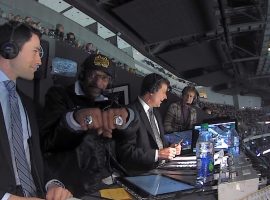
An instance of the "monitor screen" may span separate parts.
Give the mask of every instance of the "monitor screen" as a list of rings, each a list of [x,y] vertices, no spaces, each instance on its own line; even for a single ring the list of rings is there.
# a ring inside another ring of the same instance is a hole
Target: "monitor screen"
[[[136,191],[138,191],[138,188],[143,191],[150,195],[155,196],[170,193],[187,190],[193,189],[195,187],[194,186],[184,182],[175,180],[171,178],[165,176],[159,175],[147,175],[143,176],[125,177],[124,177],[119,181],[121,182],[130,189],[133,190],[135,186],[136,189],[137,187]]]
[[[192,130],[185,130],[187,131],[175,132],[169,134],[165,134],[165,136],[164,136],[167,141],[171,144],[176,144],[180,142],[181,140],[182,142],[181,141],[182,149],[183,150],[187,150],[191,149],[192,141]]]
[[[236,128],[236,121],[235,120],[231,121],[214,123],[208,123],[208,130],[212,135],[213,140],[214,142],[214,146],[215,150],[219,150],[223,149],[225,150],[229,148],[230,142],[231,126],[233,124],[234,124]],[[195,131],[200,132],[201,128],[201,126],[199,125],[195,125],[194,128]]]

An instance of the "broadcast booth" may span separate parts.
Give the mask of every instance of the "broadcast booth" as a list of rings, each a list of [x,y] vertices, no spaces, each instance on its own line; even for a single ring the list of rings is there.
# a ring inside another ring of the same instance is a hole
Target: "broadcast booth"
[[[232,156],[228,153],[228,149],[231,145],[229,136],[231,127],[236,127],[237,131],[237,121],[233,119],[229,120],[212,120],[208,122],[209,130],[212,134],[214,142],[215,152],[214,158],[215,162],[214,175],[214,181],[210,184],[201,188],[196,186],[196,154],[195,149],[196,143],[201,126],[198,124],[194,125],[193,130],[189,130],[173,133],[165,136],[170,143],[173,143],[181,141],[183,142],[183,154],[177,157],[172,160],[162,164],[157,168],[144,175],[129,177],[120,177],[115,180],[122,186],[136,199],[225,199],[242,199],[258,191],[259,185],[259,178],[256,171],[253,168],[249,158],[242,152],[237,156]],[[234,198],[230,195],[234,192]],[[238,189],[239,186],[241,190]]]

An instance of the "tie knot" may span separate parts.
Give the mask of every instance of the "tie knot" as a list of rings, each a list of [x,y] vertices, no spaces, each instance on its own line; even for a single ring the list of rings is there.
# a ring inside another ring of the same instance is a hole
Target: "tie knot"
[[[4,84],[7,89],[9,92],[9,93],[17,91],[16,90],[16,86],[14,81],[8,80],[3,82],[5,83]]]
[[[153,108],[149,108],[148,111],[150,115],[153,115]]]

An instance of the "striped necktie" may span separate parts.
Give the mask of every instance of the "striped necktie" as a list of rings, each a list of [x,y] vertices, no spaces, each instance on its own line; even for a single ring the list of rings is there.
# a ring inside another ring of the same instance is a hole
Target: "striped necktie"
[[[163,144],[161,139],[160,136],[158,128],[155,122],[155,116],[154,118],[153,108],[149,108],[148,113],[149,111],[149,117],[151,126],[154,133],[155,139],[159,149],[163,149]]]
[[[10,116],[11,121],[11,125],[12,137],[11,136],[12,145],[16,167],[21,185],[24,193],[24,196],[28,197],[35,196],[36,192],[35,184],[34,183],[30,168],[27,162],[25,151],[23,143],[23,134],[22,125],[19,107],[15,84],[13,81],[9,80],[10,81],[5,81],[4,84],[6,87],[9,93]]]

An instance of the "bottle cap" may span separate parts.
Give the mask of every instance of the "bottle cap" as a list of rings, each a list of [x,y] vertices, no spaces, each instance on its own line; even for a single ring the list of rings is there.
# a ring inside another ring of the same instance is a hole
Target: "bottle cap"
[[[202,125],[201,123],[201,128],[208,129],[208,123],[203,123]]]

